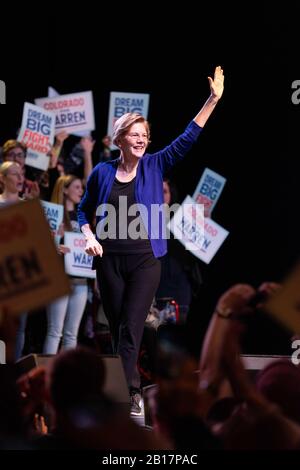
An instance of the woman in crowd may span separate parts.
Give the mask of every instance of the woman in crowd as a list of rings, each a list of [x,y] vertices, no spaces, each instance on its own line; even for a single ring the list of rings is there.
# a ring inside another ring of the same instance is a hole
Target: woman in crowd
[[[57,354],[60,342],[62,338],[62,348],[72,348],[76,346],[79,327],[84,311],[87,299],[88,289],[86,278],[70,276],[72,292],[69,296],[65,296],[51,303],[47,308],[47,332],[43,350],[44,354]],[[65,231],[79,232],[80,231],[76,213],[76,207],[82,197],[83,191],[82,183],[80,179],[73,175],[66,175],[58,178],[52,194],[51,202],[64,205],[64,227]],[[60,251],[62,254],[67,252],[68,248],[60,244]]]
[[[20,164],[14,161],[7,160],[0,167],[0,185],[2,192],[0,195],[0,208],[12,204],[17,203],[24,200],[19,195],[22,191],[24,183],[24,176],[22,168]],[[25,313],[20,316],[19,324],[16,335],[15,359],[17,360],[21,357],[25,341],[25,331],[26,327],[27,313]]]

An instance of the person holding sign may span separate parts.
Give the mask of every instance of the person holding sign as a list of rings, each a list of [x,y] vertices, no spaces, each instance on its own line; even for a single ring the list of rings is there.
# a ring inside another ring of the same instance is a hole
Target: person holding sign
[[[70,280],[73,292],[69,295],[56,300],[47,307],[47,332],[43,350],[44,354],[56,354],[58,350],[61,338],[62,340],[62,348],[67,349],[77,346],[77,337],[80,324],[84,311],[87,299],[88,289],[86,278],[70,276]],[[64,205],[64,229],[67,231],[80,232],[75,209],[82,196],[83,192],[82,183],[80,179],[73,175],[66,175],[58,178],[52,194],[51,202]],[[59,245],[58,248],[61,254],[67,253],[68,249],[65,245]]]
[[[153,154],[145,153],[150,141],[149,123],[140,114],[126,113],[115,122],[113,133],[113,142],[121,151],[118,159],[97,165],[89,177],[86,190],[78,211],[78,220],[86,239],[86,252],[95,257],[94,262],[105,313],[108,318],[113,341],[114,352],[120,354],[131,395],[131,414],[140,414],[141,410],[139,403],[139,384],[134,375],[145,320],[160,280],[160,263],[159,258],[166,254],[167,244],[164,228],[164,220],[152,222],[151,208],[163,205],[163,178],[166,172],[186,155],[196,141],[223,93],[224,77],[222,68],[217,66],[213,78],[209,77],[210,95],[201,109],[182,134],[164,149]],[[97,239],[90,228],[95,210],[97,218]],[[134,212],[137,216],[130,215]]]

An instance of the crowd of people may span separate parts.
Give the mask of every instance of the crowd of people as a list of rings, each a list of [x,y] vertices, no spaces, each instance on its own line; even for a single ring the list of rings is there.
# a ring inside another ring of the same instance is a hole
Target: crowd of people
[[[68,138],[68,134],[62,133],[57,135],[51,153],[48,171],[43,172],[25,165],[26,147],[15,139],[11,139],[4,143],[1,150],[0,173],[0,207],[5,207],[9,204],[25,201],[34,198],[63,205],[64,209],[64,219],[59,231],[60,241],[56,248],[61,256],[68,252],[68,247],[64,245],[64,231],[80,231],[77,219],[77,207],[83,194],[84,186],[94,166],[92,156],[94,143],[91,139],[83,138],[75,146],[81,149],[82,158],[78,160],[76,168],[74,161],[71,162],[73,149],[68,156],[63,147],[64,141]],[[30,352],[54,354],[61,348],[76,346],[81,321],[84,317],[85,325],[81,325],[88,337],[94,338],[98,328],[107,323],[107,319],[102,317],[103,308],[97,283],[86,279],[70,276],[70,282],[72,286],[72,295],[57,300],[47,306],[43,320],[47,322],[47,326],[41,329],[41,336],[37,344],[28,344],[31,340],[31,325],[26,311],[22,316],[17,333],[15,359],[18,360],[23,355]],[[179,260],[183,251],[177,242],[176,250],[170,249],[168,255],[162,259],[162,276],[156,293],[153,299],[153,306],[162,298],[173,299],[178,303],[183,318],[185,318],[191,301],[191,293],[193,282],[193,274],[189,272],[190,268]],[[111,140],[108,135],[102,139],[103,147],[96,159],[100,162],[110,161],[116,158],[116,150],[110,151]],[[201,276],[199,272],[199,263],[195,261],[191,255],[189,259],[198,277],[197,283],[201,284]],[[164,191],[164,203],[171,204],[169,193]],[[177,252],[176,270],[173,266],[168,267],[168,263],[172,261]],[[164,183],[164,187],[174,186],[167,178]],[[45,328],[47,337],[41,337]],[[70,167],[75,175],[68,173]],[[100,315],[97,314],[100,307]]]
[[[25,341],[30,327],[30,312],[23,312],[18,319],[2,311],[0,327],[0,338],[6,342],[6,365],[0,367],[0,449],[79,449],[176,450],[300,449],[300,418],[298,392],[300,385],[300,370],[287,359],[275,362],[261,371],[255,382],[251,381],[241,360],[241,337],[247,326],[247,319],[258,317],[264,305],[253,300],[270,298],[281,286],[267,282],[257,289],[247,284],[235,284],[219,298],[203,341],[200,358],[195,358],[189,349],[184,327],[193,296],[197,296],[202,282],[199,261],[184,250],[176,239],[165,240],[151,221],[145,219],[142,210],[137,214],[141,237],[111,237],[103,228],[103,214],[95,213],[100,204],[111,204],[118,215],[121,211],[120,196],[126,197],[128,205],[141,204],[149,208],[154,204],[176,202],[176,188],[165,174],[186,155],[196,141],[223,93],[224,79],[222,67],[217,67],[213,78],[209,77],[210,95],[203,106],[181,135],[165,148],[153,154],[146,153],[150,138],[149,122],[139,114],[127,113],[116,121],[113,135],[102,138],[103,149],[98,157],[93,159],[94,142],[91,137],[82,137],[68,154],[63,146],[69,135],[64,132],[56,135],[54,144],[49,153],[49,168],[45,172],[25,165],[26,147],[15,139],[4,141],[1,152],[0,177],[0,208],[34,198],[61,204],[63,208],[63,219],[56,244],[58,256],[63,257],[69,249],[64,240],[65,232],[82,232],[86,239],[86,252],[94,258],[93,267],[97,272],[97,281],[69,275],[71,293],[48,304],[44,310],[45,332],[40,349]],[[146,399],[151,425],[141,428],[105,390],[106,370],[100,353],[107,352],[97,334],[97,311],[103,309],[111,342],[109,351],[121,358],[130,397],[130,414],[140,414],[142,393],[140,358],[141,345],[150,344],[148,354],[152,361],[150,383],[154,385]],[[47,364],[23,371],[18,360],[29,351],[52,356]],[[175,307],[175,316],[160,316],[161,304]],[[85,320],[83,330],[92,342],[84,341],[79,334]],[[129,234],[133,219],[129,217],[125,225]],[[111,150],[111,142],[118,147],[118,151]]]
[[[2,319],[0,333],[7,343],[7,365],[0,368],[1,379],[0,422],[0,449],[8,449],[71,450],[75,449],[178,450],[300,450],[299,396],[300,382],[300,369],[287,358],[277,359],[262,369],[253,380],[241,360],[241,338],[247,327],[247,318],[259,316],[265,304],[252,302],[263,291],[265,301],[282,287],[273,283],[265,283],[257,289],[247,284],[237,284],[228,289],[219,299],[213,312],[203,343],[199,360],[189,353],[188,340],[182,333],[167,331],[158,345],[154,387],[147,391],[147,402],[150,425],[143,427],[131,420],[128,412],[105,391],[106,370],[102,358],[94,350],[82,346],[63,350],[46,363],[25,372],[17,368],[14,362],[14,346],[16,338],[17,321],[6,312]]]

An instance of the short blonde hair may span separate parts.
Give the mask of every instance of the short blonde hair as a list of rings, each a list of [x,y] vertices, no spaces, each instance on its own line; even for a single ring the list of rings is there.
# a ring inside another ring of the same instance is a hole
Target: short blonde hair
[[[112,141],[114,145],[118,145],[118,141],[121,136],[128,132],[131,126],[136,123],[140,123],[144,124],[146,129],[148,140],[150,139],[150,127],[148,122],[141,114],[135,113],[126,113],[117,120],[114,125],[113,132]]]
[[[17,162],[11,161],[6,161],[0,165],[0,175],[3,176],[7,176],[8,170],[9,170],[11,166],[15,165],[21,168],[21,167]]]

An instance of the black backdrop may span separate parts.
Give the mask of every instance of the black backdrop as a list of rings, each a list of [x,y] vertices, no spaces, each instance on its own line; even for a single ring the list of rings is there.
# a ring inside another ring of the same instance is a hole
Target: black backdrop
[[[204,167],[208,166],[228,178],[225,189],[214,211],[214,219],[228,230],[230,235],[209,266],[202,265],[204,281],[201,296],[193,306],[189,320],[196,350],[217,297],[234,282],[249,282],[257,286],[264,280],[280,281],[299,259],[299,241],[298,204],[299,198],[297,144],[297,126],[300,108],[291,104],[291,82],[298,78],[296,30],[298,16],[294,6],[284,10],[266,2],[257,7],[244,3],[238,7],[200,2],[196,5],[188,3],[175,7],[165,6],[166,12],[149,3],[106,7],[99,5],[99,13],[90,5],[71,8],[64,14],[48,5],[45,13],[27,9],[26,16],[18,9],[18,16],[3,16],[1,32],[1,78],[7,84],[7,105],[0,107],[0,143],[13,136],[20,123],[23,103],[45,95],[50,84],[62,94],[93,89],[98,139],[106,133],[109,91],[149,92],[150,96],[149,118],[152,129],[152,143],[149,150],[156,150],[171,141],[195,115],[208,95],[207,75],[211,74],[216,65],[221,64],[225,72],[225,93],[199,141],[184,163],[175,169],[173,174],[182,200],[186,194],[192,194]],[[271,321],[265,320],[255,326],[255,334],[261,333],[262,342],[254,341],[249,349],[277,353],[287,349],[287,344]]]

